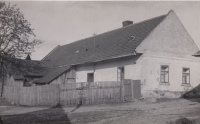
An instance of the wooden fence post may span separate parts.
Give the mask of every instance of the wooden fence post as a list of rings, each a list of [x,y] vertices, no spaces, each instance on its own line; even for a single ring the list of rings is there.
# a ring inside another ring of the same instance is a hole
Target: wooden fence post
[[[122,102],[126,101],[124,99],[124,81],[125,80],[121,81],[122,94]]]
[[[124,82],[120,81],[120,86],[119,84],[120,88],[120,101],[123,101],[123,95],[122,91],[123,85],[122,87],[123,83]]]
[[[61,87],[62,86],[58,85],[57,84],[58,88],[57,87],[59,95],[58,104],[61,104],[61,98],[60,100],[61,94]]]
[[[134,83],[132,79],[131,82],[131,88],[132,96],[132,100],[134,100],[134,91],[133,86],[134,84],[132,83]]]

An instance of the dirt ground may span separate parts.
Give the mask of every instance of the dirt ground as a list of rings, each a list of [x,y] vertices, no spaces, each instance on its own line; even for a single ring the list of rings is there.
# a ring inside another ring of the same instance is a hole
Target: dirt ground
[[[196,99],[166,99],[158,100],[157,102],[153,103],[145,101],[136,101],[127,103],[98,105],[84,106],[68,107],[58,106],[50,108],[42,107],[34,107],[12,106],[0,106],[0,114],[3,124],[87,124],[85,123],[92,124],[171,124],[171,122],[184,117],[189,119],[195,121],[196,124],[200,124],[200,98]]]

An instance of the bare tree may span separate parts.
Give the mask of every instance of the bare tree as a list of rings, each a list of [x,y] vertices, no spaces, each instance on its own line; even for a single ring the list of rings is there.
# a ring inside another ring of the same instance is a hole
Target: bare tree
[[[0,59],[2,71],[1,77],[2,81],[2,90],[1,97],[3,92],[4,78],[4,72],[5,63],[11,62],[15,59],[12,58],[20,58],[24,57],[29,54],[33,52],[35,46],[42,43],[42,41],[40,40],[35,39],[35,35],[32,28],[29,26],[31,25],[24,17],[24,16],[16,6],[16,5],[11,6],[10,4],[7,4],[3,2],[0,2]]]

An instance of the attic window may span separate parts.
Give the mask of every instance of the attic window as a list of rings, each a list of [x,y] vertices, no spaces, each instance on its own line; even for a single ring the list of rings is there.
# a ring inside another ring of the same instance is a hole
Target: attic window
[[[79,51],[78,49],[75,53],[77,53],[75,54],[79,53]]]
[[[135,39],[135,36],[131,36],[130,39],[133,40]]]

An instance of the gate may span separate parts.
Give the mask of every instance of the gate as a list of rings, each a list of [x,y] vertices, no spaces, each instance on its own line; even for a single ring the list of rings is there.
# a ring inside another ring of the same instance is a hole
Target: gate
[[[124,79],[124,101],[128,101],[132,100],[132,90],[131,83],[131,79]]]
[[[141,87],[140,80],[136,80],[126,79],[124,81],[124,101],[130,101],[134,99],[139,99],[141,96]]]

